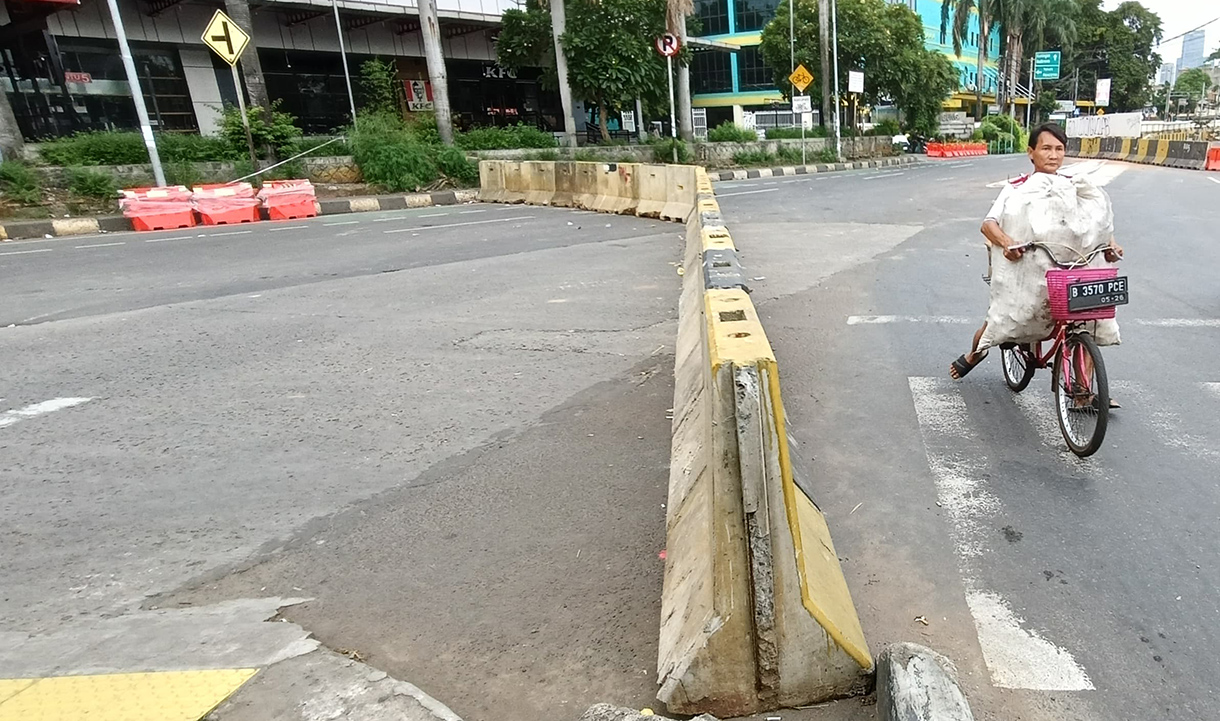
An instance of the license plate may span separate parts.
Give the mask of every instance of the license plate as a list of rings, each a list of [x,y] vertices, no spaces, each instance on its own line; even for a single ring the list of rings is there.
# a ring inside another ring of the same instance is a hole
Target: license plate
[[[1076,312],[1127,304],[1129,300],[1128,281],[1127,277],[1119,277],[1100,281],[1075,283],[1068,286],[1068,312]]]

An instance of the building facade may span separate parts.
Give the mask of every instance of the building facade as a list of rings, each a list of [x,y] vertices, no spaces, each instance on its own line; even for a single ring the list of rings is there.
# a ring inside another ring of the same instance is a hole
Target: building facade
[[[0,85],[8,94],[23,134],[31,141],[85,130],[132,129],[138,127],[129,88],[105,0],[0,0]],[[217,130],[223,104],[236,104],[236,91],[230,68],[201,42],[204,27],[221,3],[204,0],[119,0],[119,6],[154,130],[211,133]],[[306,134],[328,133],[350,121],[335,18],[329,0],[266,0],[250,4],[254,38],[245,53],[258,52],[270,97],[295,116]],[[457,126],[500,125],[521,122],[552,130],[563,126],[557,93],[542,90],[538,71],[511,73],[497,65],[494,45],[503,11],[517,5],[511,0],[437,0],[453,113]],[[428,83],[416,0],[339,0],[343,36],[359,104],[358,68],[368,58],[392,60],[403,87]]]
[[[696,51],[691,69],[692,105],[707,109],[709,128],[727,121],[739,121],[745,111],[768,110],[786,102],[775,84],[772,71],[764,63],[758,49],[762,28],[775,17],[778,0],[694,0],[695,12],[702,26],[702,35],[708,39],[737,46],[741,49],[733,53],[714,49]],[[975,98],[979,33],[977,14],[973,14],[969,35],[959,56],[954,53],[951,38],[940,32],[941,0],[889,0],[909,6],[923,21],[926,48],[946,54],[959,75],[959,91],[946,102],[946,109],[968,108]],[[998,67],[995,60],[1000,44],[999,30],[994,28],[987,39],[989,60],[984,64],[984,97],[994,103],[998,80]]]
[[[1185,70],[1201,67],[1204,63],[1205,53],[1205,28],[1188,32],[1183,38],[1182,53],[1177,65],[1178,74]]]

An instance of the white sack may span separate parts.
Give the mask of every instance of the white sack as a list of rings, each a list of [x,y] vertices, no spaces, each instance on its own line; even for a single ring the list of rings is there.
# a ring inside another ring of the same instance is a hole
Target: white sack
[[[1110,201],[1106,193],[1087,179],[1036,173],[1015,189],[1005,204],[1000,226],[1018,245],[1033,241],[1049,244],[1059,262],[1073,262],[1095,249],[1107,245],[1113,234],[1113,216]],[[987,328],[980,341],[980,350],[1007,342],[1032,343],[1046,338],[1053,330],[1045,273],[1054,266],[1044,250],[1029,250],[1016,262],[1006,260],[1001,249],[991,246],[990,251],[992,273]],[[1112,319],[1088,322],[1087,327],[1099,345],[1116,345],[1121,341],[1117,322]],[[1089,265],[1093,267],[1111,267],[1099,253]]]

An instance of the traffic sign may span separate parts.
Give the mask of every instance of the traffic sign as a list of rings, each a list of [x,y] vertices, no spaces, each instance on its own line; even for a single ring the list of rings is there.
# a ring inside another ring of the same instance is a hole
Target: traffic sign
[[[851,93],[864,93],[864,86],[865,76],[863,72],[853,71],[849,71],[848,91]]]
[[[1042,52],[1036,52],[1034,60],[1034,80],[1056,80],[1060,78],[1061,53],[1058,51],[1046,51]]]
[[[801,63],[788,78],[793,85],[799,92],[803,92],[814,80],[813,76]]]
[[[202,37],[203,42],[229,64],[234,67],[250,40],[250,36],[222,11],[217,10],[207,25]]]
[[[792,113],[812,113],[812,106],[811,97],[807,95],[796,95],[792,97]]]
[[[660,55],[667,58],[677,56],[681,46],[679,39],[673,33],[666,33],[655,40],[655,45],[656,49]]]

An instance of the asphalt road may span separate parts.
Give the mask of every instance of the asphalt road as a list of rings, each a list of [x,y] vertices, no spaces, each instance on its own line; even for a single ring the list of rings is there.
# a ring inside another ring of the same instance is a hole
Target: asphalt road
[[[134,639],[191,637],[186,612],[205,603],[272,596],[315,599],[284,612],[329,646],[349,651],[438,697],[469,720],[578,715],[596,700],[646,703],[653,696],[661,582],[675,323],[683,229],[675,224],[557,209],[471,205],[239,227],[0,244],[0,677],[208,667],[192,642],[158,650],[155,660]],[[234,645],[267,648],[277,641],[264,608],[218,620],[246,630]]]
[[[999,188],[988,186],[1025,170],[1028,161],[1020,157],[931,162],[908,169],[720,184],[717,190],[780,362],[785,401],[807,488],[825,511],[873,651],[893,640],[914,640],[944,651],[958,662],[977,712],[985,719],[1192,719],[1220,717],[1214,679],[1220,676],[1220,539],[1216,532],[1220,511],[1220,369],[1220,290],[1215,278],[1220,262],[1220,185],[1214,174],[1116,163],[1096,164],[1093,176],[1108,184],[1133,290],[1131,304],[1119,310],[1124,344],[1103,350],[1114,393],[1122,402],[1100,453],[1082,462],[1067,453],[1054,421],[1048,372],[1040,372],[1026,392],[1016,397],[1003,385],[996,353],[961,384],[948,380],[948,363],[966,348],[986,309],[988,288],[979,279],[987,264],[977,227]]]

